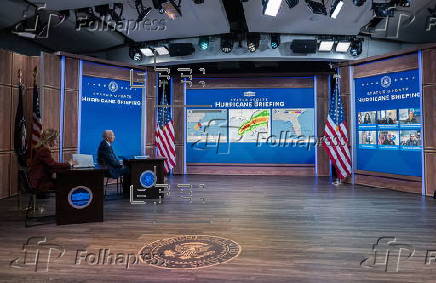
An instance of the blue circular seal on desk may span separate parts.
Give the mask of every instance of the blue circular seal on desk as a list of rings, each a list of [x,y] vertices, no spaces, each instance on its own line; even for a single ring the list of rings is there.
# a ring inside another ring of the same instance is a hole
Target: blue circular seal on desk
[[[68,201],[71,206],[77,209],[81,209],[85,208],[89,206],[93,198],[93,195],[91,191],[88,187],[82,186],[78,186],[71,189],[68,195]]]
[[[156,183],[156,176],[154,172],[150,170],[147,170],[142,173],[139,178],[140,183],[143,188],[149,188],[153,187]]]

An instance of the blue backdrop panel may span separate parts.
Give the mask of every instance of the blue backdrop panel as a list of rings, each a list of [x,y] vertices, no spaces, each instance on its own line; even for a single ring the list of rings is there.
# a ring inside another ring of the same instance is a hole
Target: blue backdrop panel
[[[80,153],[96,155],[98,146],[102,139],[101,135],[104,130],[109,129],[114,131],[116,138],[113,146],[115,151],[118,156],[141,155],[141,135],[142,129],[141,125],[142,109],[142,89],[138,88],[130,88],[129,81],[83,76],[82,79],[81,116],[80,135]]]
[[[187,142],[186,151],[187,163],[243,163],[288,164],[315,164],[315,153],[314,144],[298,143],[283,145],[284,140],[280,146],[266,142],[267,136],[263,135],[259,142],[238,142],[231,139],[229,126],[231,122],[231,109],[267,109],[272,116],[272,109],[307,109],[306,114],[310,113],[309,120],[307,115],[300,121],[306,130],[305,134],[310,131],[310,136],[314,136],[314,88],[289,88],[285,89],[230,89],[186,90],[186,105],[199,105],[199,107],[192,107],[187,109],[227,109],[227,111],[213,115],[221,118],[219,122],[222,128],[223,139],[219,142],[215,141],[209,142]],[[279,124],[269,119],[271,133],[278,133],[274,130]],[[218,129],[217,124],[210,130],[214,132]],[[187,121],[188,131],[192,128],[188,123],[193,121]],[[204,105],[211,105],[213,108],[205,108]],[[278,143],[279,137],[274,137]],[[226,114],[227,118],[222,117]]]
[[[419,75],[419,70],[412,70],[403,72],[389,73],[365,78],[355,79],[356,137],[357,169],[403,175],[422,176],[422,160],[421,152],[422,148],[420,96]],[[409,111],[412,119],[407,120]],[[374,130],[376,134],[374,139]]]

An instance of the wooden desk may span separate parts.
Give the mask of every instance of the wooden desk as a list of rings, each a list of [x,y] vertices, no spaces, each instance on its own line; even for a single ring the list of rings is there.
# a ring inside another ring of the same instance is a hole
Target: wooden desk
[[[133,185],[134,190],[146,188],[146,199],[156,199],[160,197],[158,196],[164,197],[164,193],[159,193],[159,188],[157,188],[153,185],[147,189],[144,185],[144,178],[141,183],[141,175],[143,179],[147,171],[154,174],[156,179],[154,184],[164,184],[164,162],[165,158],[149,158],[145,159],[131,159],[125,160],[125,165],[129,167],[130,175],[124,187],[123,192],[124,197],[128,198],[130,194],[130,185]]]
[[[101,168],[84,168],[82,169],[72,169],[57,173],[56,184],[56,221],[57,225],[73,224],[91,222],[103,222],[104,181],[104,174],[105,170]]]

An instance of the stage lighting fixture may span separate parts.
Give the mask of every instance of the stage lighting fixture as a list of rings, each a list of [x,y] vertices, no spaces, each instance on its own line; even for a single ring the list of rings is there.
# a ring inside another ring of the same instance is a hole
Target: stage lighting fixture
[[[247,47],[250,52],[255,52],[259,46],[260,38],[260,34],[256,33],[248,33],[247,38]]]
[[[141,51],[138,47],[131,47],[133,46],[129,47],[129,57],[133,60],[139,62],[143,60],[143,55]]]
[[[179,0],[178,4],[176,4],[174,0],[153,0],[153,2],[154,8],[159,10],[159,13],[163,14],[164,13],[172,20],[182,16],[181,10],[180,7],[181,0]]]
[[[200,50],[207,50],[209,46],[209,36],[203,36],[199,38],[199,46]]]
[[[192,43],[170,43],[169,46],[169,56],[173,57],[180,56],[187,56],[192,55],[195,51],[195,49]]]
[[[319,44],[318,51],[325,52],[330,52],[333,48],[335,41],[331,39],[324,39],[326,40],[321,40]]]
[[[289,8],[290,9],[294,8],[299,2],[299,0],[285,0]]]
[[[327,15],[327,11],[324,2],[324,0],[322,0],[322,3],[310,0],[305,0],[306,4],[309,9],[313,14],[326,15]]]
[[[264,15],[273,16],[273,17],[277,16],[278,12],[282,2],[282,0],[262,0],[263,9],[263,13]]]
[[[280,39],[280,34],[271,34],[271,48],[274,49],[278,48],[279,47],[281,42]]]
[[[349,48],[350,48],[351,42],[349,41],[339,41],[336,46],[336,47],[335,51],[340,53],[344,53],[348,52]]]
[[[99,14],[101,18],[102,17],[105,17],[110,16],[111,20],[118,22],[122,21],[123,8],[123,4],[121,3],[114,3],[112,9],[109,4],[95,6],[95,12]]]
[[[161,47],[155,47],[154,49],[158,54],[159,55],[163,56],[165,55],[169,55],[169,51],[167,47],[163,46],[159,46]]]
[[[384,18],[389,17],[394,17],[395,7],[393,6],[389,3],[373,3],[372,6],[372,10],[373,8],[376,17]]]
[[[142,0],[135,0],[135,7],[138,14],[138,17],[136,21],[136,22],[140,23],[139,22],[143,21],[144,18],[150,13],[152,9],[151,7],[147,7],[147,8],[143,5]]]
[[[232,51],[234,43],[234,41],[231,35],[223,35],[221,38],[221,48],[222,52],[226,53],[230,53]]]
[[[398,0],[398,6],[405,7],[410,7],[411,5],[411,0]]]
[[[151,48],[142,48],[140,49],[143,55],[150,57],[150,56],[154,56],[154,50]]]
[[[353,0],[353,4],[358,7],[363,6],[361,5],[365,4],[366,0]]]
[[[344,3],[342,0],[335,0],[332,4],[330,12],[330,17],[334,19],[336,19],[341,10],[342,10]]]
[[[362,53],[363,49],[363,45],[362,41],[364,40],[357,38],[356,38],[352,40],[350,47],[350,54],[355,57],[359,56]]]

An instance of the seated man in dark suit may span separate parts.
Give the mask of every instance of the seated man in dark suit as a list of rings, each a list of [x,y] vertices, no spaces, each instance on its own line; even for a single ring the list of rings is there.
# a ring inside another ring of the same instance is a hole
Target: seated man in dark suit
[[[105,130],[102,135],[103,139],[100,144],[98,149],[97,158],[98,164],[105,166],[107,168],[107,172],[106,176],[112,178],[116,179],[129,173],[127,167],[123,167],[117,157],[112,148],[112,144],[115,140],[115,136],[112,130]]]

